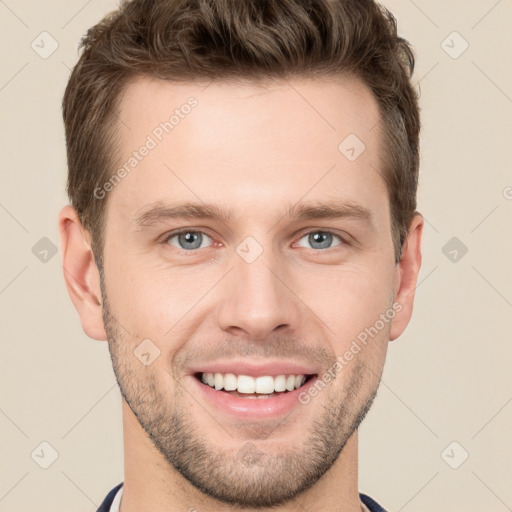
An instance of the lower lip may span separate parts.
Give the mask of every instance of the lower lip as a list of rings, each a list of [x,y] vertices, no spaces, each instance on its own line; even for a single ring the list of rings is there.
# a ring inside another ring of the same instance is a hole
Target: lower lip
[[[268,398],[244,398],[235,396],[223,391],[218,391],[211,387],[201,382],[194,376],[190,375],[193,385],[199,392],[216,410],[220,410],[239,419],[254,420],[276,418],[284,416],[288,414],[295,408],[299,406],[303,406],[299,400],[299,395],[307,391],[316,381],[318,377],[311,378],[304,385],[297,389]]]

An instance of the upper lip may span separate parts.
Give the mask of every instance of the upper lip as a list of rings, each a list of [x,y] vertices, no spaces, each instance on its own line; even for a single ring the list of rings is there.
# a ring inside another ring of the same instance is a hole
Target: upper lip
[[[317,374],[318,370],[310,366],[302,364],[298,362],[286,361],[270,361],[268,360],[259,362],[252,360],[240,360],[219,361],[212,363],[207,363],[203,365],[199,365],[189,370],[189,374],[202,373],[232,373],[238,375],[245,375],[255,377],[262,376],[295,375],[310,375]]]

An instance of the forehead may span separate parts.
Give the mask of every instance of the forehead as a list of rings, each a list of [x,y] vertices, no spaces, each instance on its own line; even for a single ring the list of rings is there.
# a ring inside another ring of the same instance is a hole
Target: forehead
[[[258,82],[193,82],[179,84],[141,78],[130,83],[123,94],[119,111],[117,164],[114,171],[124,167],[123,177],[110,193],[109,200],[124,217],[133,219],[149,203],[194,200],[247,208],[275,208],[279,202],[295,203],[302,197],[318,200],[328,194],[351,200],[357,196],[371,208],[378,208],[377,197],[387,202],[387,193],[382,175],[382,153],[379,109],[371,91],[359,80],[346,77],[303,79]]]

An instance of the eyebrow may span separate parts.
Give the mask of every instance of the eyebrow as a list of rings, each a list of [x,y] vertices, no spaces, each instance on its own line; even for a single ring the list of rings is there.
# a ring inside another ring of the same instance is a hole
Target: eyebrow
[[[135,218],[135,223],[141,227],[148,227],[156,224],[159,222],[170,219],[212,219],[221,221],[227,223],[232,215],[231,211],[224,211],[213,204],[184,202],[171,206],[167,206],[161,203],[157,203],[148,208],[145,212]]]
[[[203,203],[183,202],[171,206],[160,203],[155,203],[134,219],[135,224],[142,228],[153,226],[163,221],[171,219],[211,219],[227,223],[236,213],[230,209],[224,210],[213,204]],[[373,228],[373,216],[371,211],[364,206],[354,201],[331,200],[327,202],[297,203],[289,206],[285,214],[280,217],[276,224],[285,217],[298,221],[304,220],[341,219],[346,218],[365,222]]]

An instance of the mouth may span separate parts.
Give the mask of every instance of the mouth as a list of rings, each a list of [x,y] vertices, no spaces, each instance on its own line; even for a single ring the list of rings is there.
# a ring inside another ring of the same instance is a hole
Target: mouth
[[[315,385],[321,372],[319,367],[313,366],[309,363],[290,360],[264,359],[241,359],[221,360],[204,364],[189,369],[188,375],[189,389],[198,402],[202,404],[212,417],[216,417],[223,421],[235,418],[239,422],[255,422],[277,420],[295,412],[297,416],[302,408],[300,419],[304,420],[304,402],[301,397],[310,390],[308,389]]]
[[[252,376],[243,374],[212,372],[196,372],[193,375],[196,380],[203,385],[228,395],[243,399],[269,399],[287,395],[306,386],[311,380],[317,377],[317,374],[290,374],[268,375]]]

